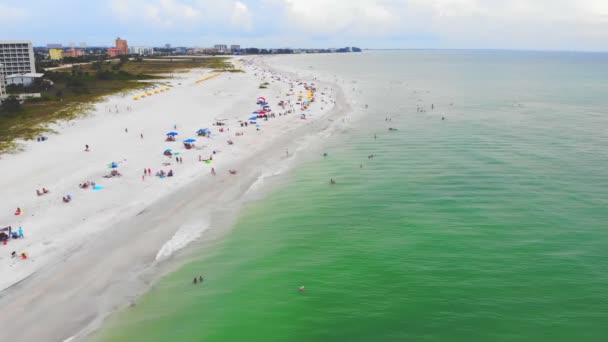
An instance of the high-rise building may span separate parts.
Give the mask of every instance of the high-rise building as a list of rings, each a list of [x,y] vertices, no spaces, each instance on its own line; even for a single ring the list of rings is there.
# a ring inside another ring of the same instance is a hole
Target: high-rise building
[[[115,57],[121,55],[125,55],[129,54],[129,49],[128,45],[127,40],[120,39],[120,37],[118,37],[115,42],[115,46],[114,48],[110,48],[108,49],[108,53],[109,57]]]
[[[169,43],[165,44],[165,48],[168,49],[172,48],[171,47],[171,44],[167,44]]]
[[[232,45],[231,44],[230,49],[233,52],[237,52],[241,50],[241,49],[240,45]]]
[[[62,59],[63,55],[63,50],[61,49],[50,49],[49,52],[49,56],[51,60],[58,60]]]
[[[62,44],[54,43],[50,43],[45,46],[49,49],[58,49],[62,48]]]
[[[35,73],[35,61],[32,44],[30,41],[0,41],[0,64],[4,64],[3,75],[6,76],[16,74]]]
[[[120,39],[120,37],[119,36],[116,40],[115,46],[119,51],[122,54],[128,54],[129,52],[127,40]]]

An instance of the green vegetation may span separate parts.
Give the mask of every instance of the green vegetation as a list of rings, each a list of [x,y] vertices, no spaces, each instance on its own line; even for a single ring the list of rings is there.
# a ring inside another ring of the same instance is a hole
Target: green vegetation
[[[137,81],[148,80],[162,80],[166,76],[159,75],[186,71],[193,68],[206,68],[227,71],[233,70],[233,66],[229,63],[227,58],[202,58],[142,59],[130,60],[124,57],[119,60],[105,61],[96,61],[90,64],[76,66],[45,72],[45,80],[37,80],[31,87],[11,86],[7,89],[9,94],[34,93],[41,93],[41,98],[29,99],[22,102],[14,98],[6,99],[0,107],[0,153],[13,150],[17,147],[14,143],[15,139],[33,139],[37,136],[49,131],[46,125],[54,121],[74,119],[91,108],[91,104],[105,96],[122,92],[149,87],[151,83],[142,83]]]

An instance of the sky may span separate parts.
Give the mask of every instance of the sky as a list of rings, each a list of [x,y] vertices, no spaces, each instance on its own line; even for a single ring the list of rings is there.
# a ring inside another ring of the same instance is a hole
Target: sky
[[[208,47],[217,44],[239,44],[243,47],[276,48],[325,48],[349,46],[373,48],[499,49],[608,51],[608,0],[99,0],[93,1],[71,0],[0,0],[0,40],[27,39],[40,47],[52,42],[64,44],[86,42],[88,46],[111,46],[117,36],[128,40],[130,46],[160,46],[168,43],[174,46]]]

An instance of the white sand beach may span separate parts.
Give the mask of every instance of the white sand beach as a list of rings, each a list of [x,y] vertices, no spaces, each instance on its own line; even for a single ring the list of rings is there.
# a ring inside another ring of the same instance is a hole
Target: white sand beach
[[[127,305],[153,281],[154,277],[145,276],[191,242],[215,230],[213,213],[222,212],[232,220],[237,214],[234,204],[240,202],[267,166],[294,157],[297,138],[326,129],[331,123],[328,117],[344,111],[338,88],[316,83],[315,101],[303,111],[297,94],[307,99],[305,83],[310,86],[312,80],[298,79],[296,75],[280,75],[265,69],[253,59],[245,60],[245,73],[225,73],[202,82],[196,82],[212,74],[210,70],[193,70],[162,81],[169,90],[134,101],[142,91],[112,96],[101,102],[86,117],[53,126],[59,133],[50,135],[48,140],[23,142],[24,151],[0,157],[2,200],[0,204],[0,228],[11,226],[14,232],[22,227],[24,238],[9,239],[6,245],[0,245],[0,297],[2,336],[10,336],[10,341],[62,341],[72,337],[81,338],[97,326],[109,313]],[[256,103],[259,97],[265,97],[274,116],[242,127],[260,106]],[[165,142],[166,132],[178,132],[175,142]],[[196,139],[193,149],[186,149],[182,142],[189,138]],[[207,127],[212,133],[207,137],[198,136],[196,130]],[[161,170],[165,173],[173,170],[173,177],[156,177]],[[121,176],[104,178],[115,169]],[[86,190],[78,186],[85,182],[93,182]],[[36,190],[48,189],[49,193],[38,196]],[[171,158],[162,154],[167,149],[173,149]],[[259,89],[262,82],[268,82],[268,89]],[[65,203],[62,199],[69,195],[72,201]],[[14,215],[17,208],[22,210],[21,215]],[[143,175],[148,168],[152,174]],[[176,156],[184,160],[178,164]]]

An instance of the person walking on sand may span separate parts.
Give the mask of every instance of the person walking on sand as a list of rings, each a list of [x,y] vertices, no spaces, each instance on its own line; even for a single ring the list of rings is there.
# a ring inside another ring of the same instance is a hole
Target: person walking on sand
[[[147,172],[148,170],[148,175],[151,175],[151,170],[149,167],[148,169]]]
[[[128,128],[125,128],[125,133],[128,133]]]
[[[24,236],[23,232],[22,227],[19,227],[18,232],[19,239],[20,238],[24,238]]]
[[[199,283],[203,283],[204,280],[202,276],[199,275]]]
[[[140,134],[141,139],[143,139],[143,133]]]
[[[85,144],[85,151],[89,151],[89,145],[87,144]]]
[[[197,279],[198,278],[194,277],[193,282],[193,284],[197,284]]]

